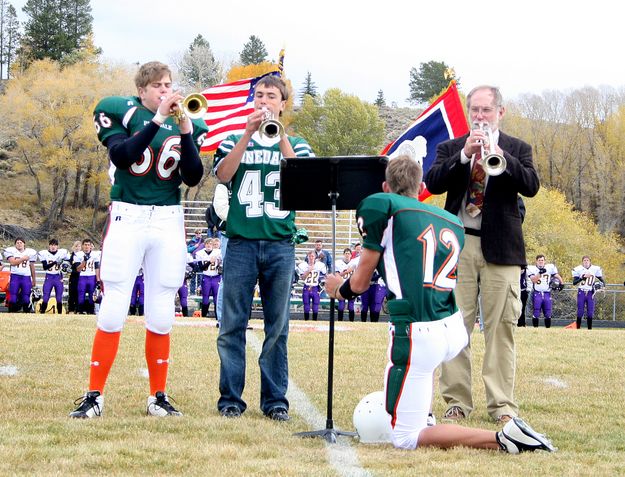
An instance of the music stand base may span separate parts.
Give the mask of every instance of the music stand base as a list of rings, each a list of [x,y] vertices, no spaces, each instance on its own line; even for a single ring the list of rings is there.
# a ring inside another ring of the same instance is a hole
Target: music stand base
[[[339,436],[353,437],[357,437],[359,435],[355,432],[343,431],[332,428],[327,428],[322,430],[302,432],[293,434],[294,436],[301,437],[321,437],[327,442],[332,444],[336,443]]]

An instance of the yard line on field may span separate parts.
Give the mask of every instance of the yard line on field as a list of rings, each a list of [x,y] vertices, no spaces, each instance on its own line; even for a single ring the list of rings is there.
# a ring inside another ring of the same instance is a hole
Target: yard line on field
[[[347,477],[368,477],[372,475],[360,466],[358,456],[354,448],[350,445],[348,440],[344,438],[339,438],[337,444],[330,444],[326,442],[327,457],[329,462],[339,475]],[[291,404],[291,408],[301,415],[312,429],[325,429],[325,418],[315,407],[305,393],[297,385],[293,380],[289,378],[288,398]],[[262,349],[262,344],[255,333],[247,333],[247,340],[254,351],[260,356]]]
[[[555,377],[549,377],[544,379],[545,383],[557,388],[568,388],[568,383]]]
[[[5,366],[0,366],[0,375],[5,376],[14,376],[18,374],[18,369],[16,366],[12,365],[3,365]]]

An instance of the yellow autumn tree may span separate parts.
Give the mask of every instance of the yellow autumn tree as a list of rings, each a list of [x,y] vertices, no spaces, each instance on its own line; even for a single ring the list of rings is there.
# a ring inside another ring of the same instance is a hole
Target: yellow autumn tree
[[[64,217],[65,208],[73,194],[74,206],[87,207],[96,211],[105,204],[106,199],[108,158],[105,149],[98,143],[93,124],[93,108],[100,98],[114,94],[133,94],[132,71],[123,67],[110,67],[85,60],[64,67],[56,62],[47,59],[34,62],[24,71],[17,74],[8,82],[5,92],[0,98],[0,115],[11,120],[0,123],[0,136],[13,139],[8,153],[14,162],[14,171],[20,184],[25,185],[32,179],[33,187],[25,186],[26,190],[34,189],[37,206],[44,219],[40,227],[41,232],[46,233],[54,229]]]
[[[524,198],[527,211],[523,227],[528,262],[533,263],[537,254],[544,254],[549,262],[556,264],[562,277],[567,281],[572,281],[571,270],[581,263],[582,255],[589,255],[595,263],[603,268],[604,276],[608,283],[621,283],[623,278],[623,259],[621,237],[613,233],[601,233],[595,222],[588,214],[574,210],[573,205],[567,201],[563,193],[555,189],[542,186],[535,198]]]

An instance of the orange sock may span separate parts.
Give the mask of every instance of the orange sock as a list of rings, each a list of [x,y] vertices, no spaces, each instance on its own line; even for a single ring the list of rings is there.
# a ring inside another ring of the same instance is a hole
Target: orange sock
[[[97,329],[94,339],[91,358],[89,391],[99,391],[102,393],[111,368],[116,356],[120,340],[121,332],[116,332],[110,333]]]
[[[170,334],[163,335],[152,332],[146,329],[145,354],[148,368],[150,385],[150,393],[153,397],[157,391],[165,392],[168,370],[170,346]]]

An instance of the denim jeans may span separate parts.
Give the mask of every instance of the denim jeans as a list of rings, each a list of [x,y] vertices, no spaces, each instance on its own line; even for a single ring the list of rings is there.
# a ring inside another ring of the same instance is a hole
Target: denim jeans
[[[222,282],[217,294],[216,311],[216,318],[219,323],[221,320],[223,309],[223,288],[224,282],[222,278]],[[225,260],[226,250],[227,250],[228,238],[225,234],[221,236],[220,247],[222,256],[222,260]]]
[[[242,398],[245,382],[246,350],[246,330],[252,304],[255,284],[258,278],[264,317],[264,328],[265,336],[259,361],[261,376],[260,409],[266,414],[275,407],[289,408],[286,396],[288,381],[287,343],[289,326],[289,304],[292,273],[294,266],[294,247],[289,238],[279,241],[249,240],[238,238],[229,238],[224,265],[223,314],[217,340],[217,346],[220,358],[220,396],[217,406],[219,410],[229,406],[236,406],[243,412],[247,406]]]

